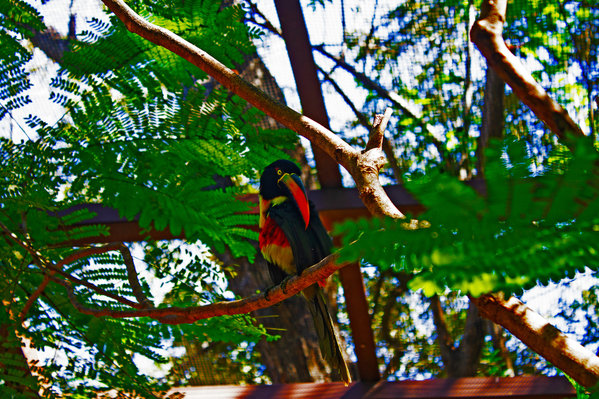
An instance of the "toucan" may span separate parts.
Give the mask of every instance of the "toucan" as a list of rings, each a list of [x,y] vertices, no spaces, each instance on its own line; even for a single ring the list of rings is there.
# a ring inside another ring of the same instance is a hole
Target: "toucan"
[[[307,268],[317,263],[332,252],[332,241],[322,223],[313,203],[309,200],[300,176],[301,172],[296,164],[287,160],[278,160],[266,167],[262,174],[260,182],[260,227],[259,244],[261,252],[267,263],[269,272],[274,285],[280,285],[284,291],[288,277],[299,275]],[[303,290],[302,293],[306,300],[315,325],[322,356],[332,368],[337,369],[343,382],[347,385],[351,382],[351,377],[342,353],[339,339],[336,333],[331,316],[320,287],[326,284],[322,281]]]

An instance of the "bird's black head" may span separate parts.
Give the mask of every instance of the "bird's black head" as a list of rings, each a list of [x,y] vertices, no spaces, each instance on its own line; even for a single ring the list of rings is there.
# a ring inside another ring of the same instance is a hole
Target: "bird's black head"
[[[282,159],[272,163],[265,168],[261,177],[260,184],[260,194],[264,200],[269,200],[281,196],[289,196],[289,190],[285,185],[280,183],[281,177],[285,174],[294,175],[299,178],[301,175],[301,170],[294,162]],[[303,190],[303,185],[301,187]]]
[[[308,201],[306,192],[301,179],[301,169],[294,163],[287,160],[278,160],[266,167],[261,177],[260,184],[261,208],[261,212],[268,208],[263,208],[264,204],[270,204],[270,201],[276,198],[286,198],[293,201],[297,207],[307,228],[309,224],[310,214]]]

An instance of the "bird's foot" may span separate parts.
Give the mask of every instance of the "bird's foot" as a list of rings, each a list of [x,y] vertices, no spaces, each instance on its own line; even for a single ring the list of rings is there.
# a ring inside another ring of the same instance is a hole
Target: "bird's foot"
[[[287,289],[286,289],[289,278],[290,280],[292,276],[288,276],[283,279],[283,280],[280,284],[281,289],[285,295],[286,293],[287,295]]]
[[[268,286],[264,291],[264,296],[267,301],[269,301],[270,300],[269,295],[270,297],[270,292],[277,286]]]
[[[268,301],[270,300],[269,295],[270,297],[270,292],[275,288],[277,287],[275,286],[270,286],[266,288],[264,292],[265,299]],[[282,302],[279,302],[274,305],[278,307],[282,305]]]

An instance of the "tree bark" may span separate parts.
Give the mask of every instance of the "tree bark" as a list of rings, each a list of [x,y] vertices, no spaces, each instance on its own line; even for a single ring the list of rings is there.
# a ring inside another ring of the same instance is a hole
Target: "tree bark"
[[[492,68],[487,68],[484,96],[482,123],[477,149],[477,167],[478,177],[484,177],[485,160],[485,156],[484,152],[488,145],[489,139],[502,139],[503,135],[505,119],[505,107],[504,103],[505,95],[505,83]]]

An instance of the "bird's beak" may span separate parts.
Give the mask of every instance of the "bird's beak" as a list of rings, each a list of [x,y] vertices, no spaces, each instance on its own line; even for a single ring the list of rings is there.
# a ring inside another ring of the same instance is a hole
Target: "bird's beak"
[[[299,176],[294,174],[289,174],[285,173],[279,180],[279,183],[283,183],[287,188],[291,194],[291,195],[301,214],[305,224],[305,228],[307,229],[309,224],[310,218],[310,211],[306,192],[302,182]]]

